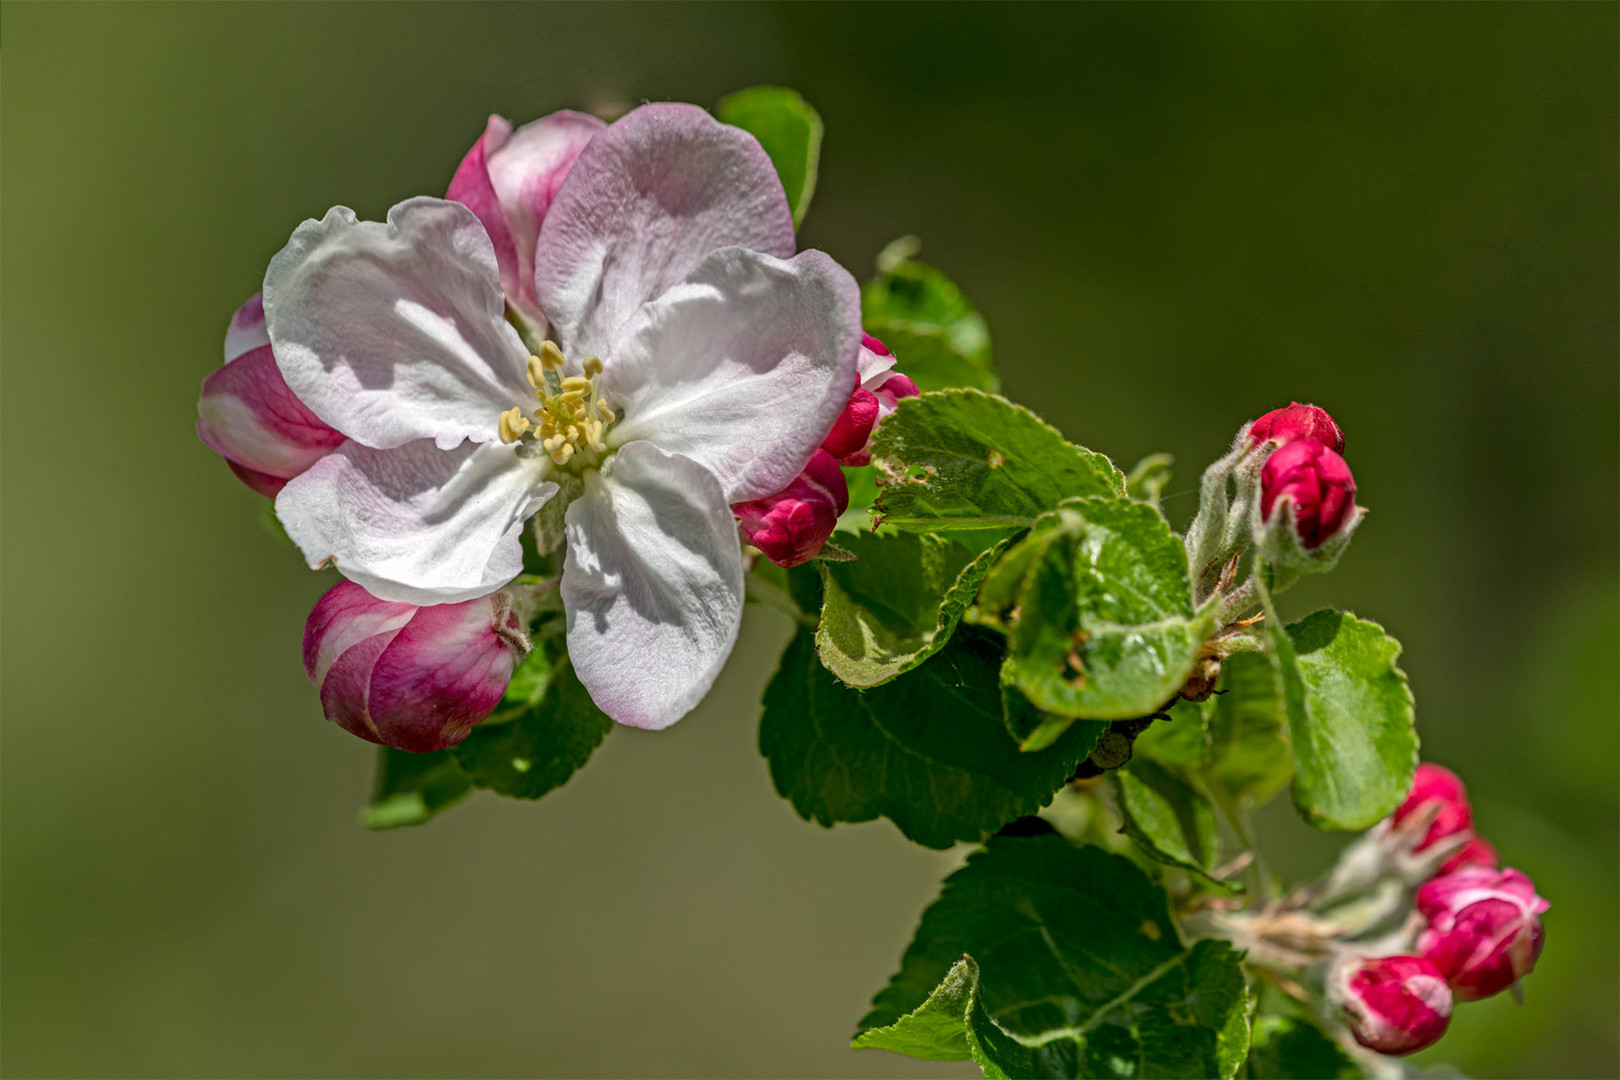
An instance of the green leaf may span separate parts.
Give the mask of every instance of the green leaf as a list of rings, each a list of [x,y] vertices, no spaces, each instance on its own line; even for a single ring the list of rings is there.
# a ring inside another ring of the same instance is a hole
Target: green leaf
[[[374,792],[369,805],[360,811],[360,824],[378,830],[421,824],[463,799],[473,788],[468,779],[456,766],[446,751],[417,754],[379,746]]]
[[[1045,805],[1093,747],[1087,731],[1075,730],[1041,753],[1022,754],[1006,733],[998,674],[1001,652],[995,635],[964,625],[945,648],[904,676],[865,692],[846,687],[817,660],[814,634],[802,628],[783,654],[780,667],[765,690],[759,740],[776,788],[804,818],[826,825],[888,817],[913,841],[936,849],[980,837]]]
[[[1208,736],[1205,711],[1197,704],[1178,698],[1166,712],[1169,719],[1157,719],[1135,739],[1133,755],[1172,766],[1202,767],[1206,759]]]
[[[840,516],[836,526],[839,531],[861,533],[869,532],[872,524],[871,512],[878,495],[875,470],[869,467],[842,467],[849,493],[848,509]]]
[[[873,1028],[860,1032],[851,1043],[854,1049],[883,1049],[926,1060],[962,1060],[972,1056],[966,1023],[978,983],[978,968],[970,957],[963,957],[948,973],[923,1004],[886,1027]]]
[[[1135,757],[1127,766],[1113,773],[1126,832],[1153,860],[1190,871],[1226,887],[1232,887],[1210,876],[1220,862],[1219,833],[1213,807],[1205,796],[1176,774],[1152,761]]]
[[[1011,530],[1026,527],[1066,498],[1088,494],[1122,498],[1125,479],[1104,456],[1075,446],[1025,408],[977,390],[947,390],[902,400],[877,432],[872,453],[880,488],[878,507],[879,521],[912,531],[1000,528]]]
[[[1272,661],[1258,653],[1238,653],[1223,662],[1219,692],[1204,703],[1203,710],[1208,724],[1209,742],[1207,773],[1231,797],[1251,807],[1266,803],[1293,775],[1293,760],[1288,738],[1287,719]]]
[[[1232,1077],[1247,1052],[1246,991],[1238,954],[1225,942],[1204,940],[1189,949],[1180,943],[1163,891],[1127,860],[1092,847],[1077,848],[1055,834],[993,838],[946,882],[940,898],[927,910],[898,972],[861,1023],[857,1046],[871,1029],[891,1029],[865,1045],[897,1044],[908,1027],[909,1042],[923,1042],[924,1030],[900,1021],[937,994],[936,1013],[960,1000],[971,1051],[989,1076],[1127,1077],[1142,1076]],[[959,1045],[937,1033],[931,1045],[943,1056]],[[978,963],[979,979],[956,969],[966,955]]]
[[[969,549],[949,539],[926,534],[892,533],[883,535],[864,534],[845,539],[857,561],[820,564],[824,588],[824,602],[816,640],[822,663],[846,684],[864,689],[879,685],[919,665],[947,644],[967,606],[975,599],[982,580],[1006,546],[1004,542],[975,557]]]
[[[992,366],[989,334],[985,322],[957,286],[935,267],[909,259],[915,240],[892,243],[879,258],[880,274],[862,288],[863,319],[867,331],[882,340],[896,358],[898,369],[925,391],[959,387],[971,387],[992,392],[999,390],[999,380]]]
[[[1136,464],[1126,478],[1126,490],[1130,498],[1147,503],[1156,509],[1160,508],[1162,490],[1172,476],[1173,455],[1166,453],[1157,453],[1144,458]]]
[[[529,696],[514,710],[503,707],[496,715],[512,717],[506,722],[476,726],[466,739],[451,750],[455,762],[475,786],[515,798],[536,799],[563,785],[587,761],[613,725],[611,720],[597,708],[563,655],[551,660],[543,676],[536,670],[526,675],[523,685]],[[516,676],[512,687],[520,686]]]
[[[1168,703],[1189,677],[1204,641],[1213,630],[1214,611],[1193,612],[1183,545],[1155,509],[1142,503],[1095,497],[1069,500],[1042,521],[1003,561],[1025,571],[1013,607],[1005,607],[1007,580],[998,569],[987,582],[979,606],[1001,616],[1008,633],[1008,656],[1004,679],[1015,685],[1042,711],[1073,717],[1123,719],[1148,715]]]
[[[754,135],[771,159],[786,193],[796,229],[801,224],[815,190],[824,128],[818,113],[796,91],[783,87],[760,86],[739,91],[721,99],[715,114],[723,122],[743,129]]]
[[[1296,805],[1307,822],[1320,829],[1361,830],[1370,827],[1393,810],[1408,792],[1417,764],[1418,741],[1414,727],[1414,701],[1404,674],[1395,664],[1401,645],[1375,624],[1326,608],[1282,630],[1267,596],[1267,640],[1275,661],[1289,724],[1295,767],[1293,792]]]
[[[1262,1016],[1254,1021],[1252,1043],[1244,1074],[1247,1080],[1357,1080],[1363,1073],[1334,1041],[1309,1022],[1292,1017]]]

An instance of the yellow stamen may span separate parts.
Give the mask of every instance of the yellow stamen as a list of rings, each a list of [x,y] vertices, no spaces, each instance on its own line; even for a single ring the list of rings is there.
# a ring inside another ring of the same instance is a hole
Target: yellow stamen
[[[530,417],[518,406],[499,414],[498,434],[503,445],[531,439],[560,466],[582,453],[602,454],[608,451],[603,435],[616,418],[616,412],[602,400],[599,377],[603,369],[602,361],[594,355],[586,357],[582,365],[585,374],[558,377],[566,359],[554,342],[544,342],[536,354],[527,359],[525,373],[540,402]]]

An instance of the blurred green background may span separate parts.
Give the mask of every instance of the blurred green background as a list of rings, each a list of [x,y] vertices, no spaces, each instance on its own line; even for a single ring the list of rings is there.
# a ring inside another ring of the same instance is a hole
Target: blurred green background
[[[1613,4],[1139,7],[198,5],[7,3],[3,10],[3,424],[3,1070],[13,1076],[946,1076],[972,1071],[843,1047],[955,856],[910,847],[887,822],[825,831],[800,821],[774,793],[754,745],[758,695],[787,632],[774,616],[751,611],[734,662],[703,707],[666,734],[618,731],[570,786],[533,806],[480,797],[425,828],[371,836],[356,826],[373,750],[325,722],[297,661],[302,618],[326,585],[259,528],[260,502],[194,439],[194,400],[230,317],[297,222],[341,202],[374,219],[400,197],[439,193],[492,110],[522,122],[557,108],[717,98],[761,81],[800,88],[828,124],[821,183],[801,238],[866,276],[881,245],[910,231],[987,315],[1008,394],[1124,465],[1155,449],[1178,456],[1172,519],[1190,517],[1196,475],[1247,418],[1294,398],[1325,404],[1343,424],[1369,519],[1338,573],[1285,597],[1292,616],[1330,601],[1381,621],[1404,641],[1427,755],[1466,775],[1484,832],[1552,899],[1546,953],[1520,1008],[1505,996],[1463,1009],[1433,1057],[1484,1077],[1617,1075],[1617,516],[1617,9]],[[1285,872],[1315,873],[1340,841],[1299,827],[1283,799],[1265,821]]]

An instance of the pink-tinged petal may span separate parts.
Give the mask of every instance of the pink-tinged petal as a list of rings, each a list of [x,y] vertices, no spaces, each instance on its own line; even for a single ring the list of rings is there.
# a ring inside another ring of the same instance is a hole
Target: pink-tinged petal
[[[255,293],[234,315],[228,327],[224,345],[224,359],[227,363],[249,351],[270,344],[265,322],[262,293]]]
[[[789,204],[771,161],[752,135],[718,122],[697,106],[652,103],[635,109],[593,138],[578,157],[549,209],[539,231],[535,281],[538,300],[570,361],[593,352],[603,358],[637,308],[678,283],[712,250],[733,245],[786,258],[795,252],[795,240]]]
[[[343,436],[321,420],[293,394],[281,375],[269,344],[241,354],[206,377],[198,404],[197,432],[201,441],[250,475],[283,481],[297,475],[345,441]],[[244,476],[257,490],[260,486]]]
[[[863,332],[862,345],[857,362],[857,369],[862,386],[872,389],[883,380],[879,377],[893,368],[897,362],[895,357],[880,340]]]
[[[744,536],[772,562],[783,567],[799,566],[819,553],[835,529],[838,518],[848,507],[849,498],[846,478],[830,454],[824,449],[816,451],[806,468],[784,491],[764,499],[738,504],[732,508]]]
[[[396,630],[405,625],[418,609],[414,604],[378,600],[352,581],[341,581],[318,601],[307,620],[303,638],[303,661],[306,673],[313,683],[321,683],[339,656],[364,639]]]
[[[736,527],[717,479],[698,463],[645,443],[632,443],[618,451],[611,477],[588,472],[584,496],[572,503],[566,513],[567,552],[560,589],[567,616],[568,652],[581,681],[601,710],[618,722],[639,728],[662,729],[674,723],[702,701],[730,654],[740,625],[743,600],[743,569]]]
[[[496,439],[499,413],[534,399],[525,374],[528,351],[506,318],[496,258],[487,234],[472,211],[458,203],[418,197],[392,207],[386,223],[360,222],[348,208],[334,207],[321,221],[305,221],[269,265],[264,293],[269,333],[280,369],[295,394],[321,419],[363,445],[385,450],[418,439],[434,439],[441,448]]]
[[[787,261],[741,248],[726,248],[706,256],[685,280],[639,312],[602,374],[604,394],[623,417],[607,436],[610,447],[643,439],[700,463],[720,480],[727,503],[750,501],[781,491],[803,468],[847,404],[860,337],[859,289],[853,278],[826,255],[812,250]]]
[[[517,253],[517,293],[523,307],[538,315],[540,310],[535,291],[535,251],[541,226],[566,176],[590,140],[607,126],[599,118],[564,110],[525,125],[489,153],[487,162],[489,178],[505,212]]]
[[[475,214],[484,226],[497,259],[502,290],[509,300],[519,300],[522,294],[522,278],[519,273],[518,250],[505,211],[489,174],[487,159],[490,154],[510,137],[512,130],[510,123],[498,115],[490,115],[485,132],[474,144],[458,167],[446,193],[446,199],[463,204]]]
[[[497,623],[512,620],[506,596],[499,594],[460,603],[418,608],[409,622],[394,635],[378,657],[372,671],[367,710],[382,742],[402,750],[420,753],[442,749],[458,743],[499,704],[508,686],[518,652],[513,645],[494,630]]]
[[[467,155],[452,182],[446,198],[466,204],[481,219],[490,235],[500,265],[503,288],[510,302],[529,320],[544,323],[534,291],[534,253],[540,227],[548,209],[575,159],[594,135],[606,126],[599,118],[563,110],[513,130],[508,122],[499,116],[491,116],[485,134]]]
[[[420,440],[389,451],[373,450],[350,441],[287,484],[275,501],[277,516],[312,568],[333,562],[339,571],[379,598],[426,605],[469,600],[492,592],[522,571],[520,534],[524,523],[558,488],[545,478],[550,460],[519,457],[514,446],[495,443],[465,445],[442,451],[429,440]]]

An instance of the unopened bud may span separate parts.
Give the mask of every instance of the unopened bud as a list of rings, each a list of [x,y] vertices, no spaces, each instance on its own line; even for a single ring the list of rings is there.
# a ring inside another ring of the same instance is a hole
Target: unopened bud
[[[1261,473],[1261,518],[1269,525],[1278,514],[1279,501],[1291,509],[1293,531],[1305,549],[1315,549],[1334,536],[1356,516],[1355,482],[1348,466],[1338,454],[1314,439],[1298,439],[1279,448],[1267,459]]]
[[[1449,837],[1472,831],[1472,812],[1464,784],[1454,772],[1434,763],[1424,762],[1417,766],[1412,787],[1407,797],[1393,813],[1392,824],[1398,834],[1402,824],[1418,818],[1427,818],[1429,824],[1421,835],[1412,838],[1411,849],[1415,852],[1423,852]]]
[[[804,470],[783,491],[765,498],[731,506],[745,539],[775,564],[785,567],[800,565],[818,554],[834,530],[838,517],[848,508],[849,496],[846,480],[836,461],[826,450],[818,449]]]
[[[1416,956],[1388,956],[1384,957],[1347,957],[1336,962],[1327,973],[1327,996],[1341,1010],[1355,1040],[1363,1046],[1383,1054],[1407,1055],[1435,1043],[1445,1032],[1450,1019],[1454,998],[1441,972],[1429,960]]]
[[[1345,440],[1341,429],[1326,411],[1316,406],[1293,402],[1290,406],[1268,412],[1253,422],[1248,428],[1247,437],[1251,444],[1269,440],[1281,446],[1299,439],[1312,440],[1340,455],[1345,451]]]
[[[343,581],[318,601],[306,624],[302,654],[307,675],[318,686],[325,716],[359,737],[409,752],[429,752],[455,745],[492,712],[506,691],[516,660],[527,652],[529,642],[505,591],[465,602],[425,607],[376,599],[354,582]]]
[[[1444,974],[1457,1000],[1473,1002],[1507,989],[1532,970],[1543,948],[1544,932],[1539,916],[1551,905],[1537,895],[1531,880],[1517,869],[1497,870],[1481,866],[1468,866],[1429,881],[1418,890],[1415,903],[1429,925],[1418,938],[1418,950]]]
[[[345,441],[344,436],[320,420],[288,387],[275,361],[267,334],[261,298],[256,295],[236,313],[227,332],[225,347],[226,363],[205,378],[198,404],[197,434],[203,443],[226,459],[233,471],[247,485],[266,497],[274,497],[290,478],[294,478]]]
[[[900,399],[918,396],[919,392],[912,380],[893,370],[896,360],[882,342],[868,334],[864,334],[858,359],[855,385],[849,404],[822,445],[841,466],[861,466],[869,463],[871,438],[884,419],[894,412]]]
[[[1494,869],[1499,865],[1499,856],[1493,845],[1481,837],[1475,835],[1454,855],[1440,866],[1440,874],[1447,874],[1467,866],[1476,866]]]

